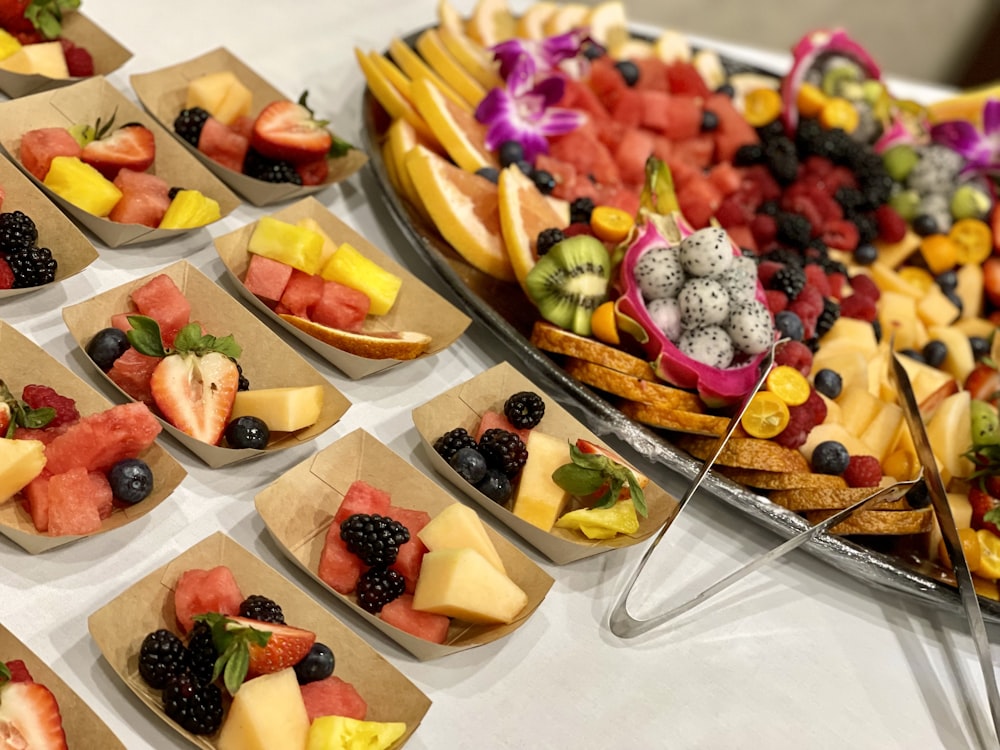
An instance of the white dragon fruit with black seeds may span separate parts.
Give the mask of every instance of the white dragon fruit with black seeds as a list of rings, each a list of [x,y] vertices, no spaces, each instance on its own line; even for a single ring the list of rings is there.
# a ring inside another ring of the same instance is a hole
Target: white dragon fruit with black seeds
[[[693,328],[701,326],[722,324],[728,317],[730,309],[729,295],[718,280],[711,278],[691,278],[686,281],[677,298],[683,324],[685,328]]]
[[[729,295],[731,306],[750,302],[756,299],[757,277],[757,265],[751,258],[744,256],[734,257],[732,263],[728,269],[721,274],[717,278]]]
[[[652,249],[645,253],[636,265],[633,273],[643,297],[647,300],[676,297],[685,279],[685,275],[681,266],[678,249],[676,247],[661,246]]]
[[[695,360],[710,367],[723,368],[728,367],[734,357],[734,347],[729,335],[723,328],[717,325],[710,325],[685,330],[679,340],[677,345],[681,352]]]
[[[734,307],[725,326],[734,346],[740,351],[749,355],[759,354],[768,350],[774,339],[774,328],[770,312],[767,306],[756,300],[752,302]]]
[[[661,298],[653,300],[648,304],[647,309],[650,317],[667,338],[676,343],[683,330],[680,308],[677,298]]]
[[[679,246],[680,263],[685,273],[692,276],[704,277],[717,276],[727,270],[731,265],[734,258],[732,243],[724,230],[717,227],[707,227],[696,231],[682,240]]]

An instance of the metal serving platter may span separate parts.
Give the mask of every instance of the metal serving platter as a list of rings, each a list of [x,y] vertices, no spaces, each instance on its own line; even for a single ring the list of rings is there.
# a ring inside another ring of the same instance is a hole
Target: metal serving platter
[[[469,311],[512,351],[534,377],[549,381],[576,403],[588,417],[591,429],[600,435],[615,435],[649,461],[661,464],[690,480],[696,476],[702,463],[669,442],[665,436],[631,420],[594,391],[567,375],[553,359],[529,343],[531,328],[537,318],[533,306],[525,303],[523,292],[516,283],[499,282],[469,265],[441,238],[436,229],[393,189],[381,149],[382,136],[389,124],[389,118],[366,87],[363,97],[363,136],[380,194],[399,226],[421,256],[466,304]],[[914,565],[897,556],[875,551],[846,538],[822,534],[801,548],[836,569],[870,585],[906,595],[948,611],[961,612],[961,605],[957,589],[927,567]],[[702,487],[706,494],[744,513],[748,518],[787,539],[810,527],[801,516],[714,472],[707,477]],[[1000,602],[979,596],[985,619],[1000,624]],[[777,75],[724,56],[722,61],[728,72],[756,72]],[[423,27],[404,37],[412,47]]]

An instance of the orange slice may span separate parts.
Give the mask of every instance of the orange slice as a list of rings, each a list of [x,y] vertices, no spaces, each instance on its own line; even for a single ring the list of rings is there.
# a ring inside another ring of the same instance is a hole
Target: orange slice
[[[470,172],[489,166],[498,167],[499,164],[494,154],[485,148],[486,126],[478,122],[470,112],[453,104],[433,82],[427,79],[415,79],[412,84],[411,89],[417,109],[447,153],[458,166]]]
[[[990,227],[984,221],[973,218],[964,218],[955,222],[949,231],[948,236],[958,244],[957,263],[963,265],[971,263],[981,264],[993,253],[993,237]]]
[[[809,398],[811,391],[810,384],[804,375],[796,369],[787,365],[780,365],[773,368],[768,374],[766,380],[767,392],[783,401],[786,405],[793,406],[804,404]]]
[[[976,532],[977,537],[980,544],[980,564],[976,572],[982,577],[993,580],[1000,578],[1000,538],[988,530],[982,529]]]
[[[606,49],[619,45],[628,39],[625,8],[621,0],[605,0],[596,5],[589,11],[584,25],[589,26],[591,38]]]
[[[784,401],[773,393],[766,391],[758,391],[753,397],[750,404],[741,419],[741,425],[746,432],[753,437],[766,439],[774,437],[782,432],[788,424],[790,417],[788,406]]]
[[[517,21],[517,36],[532,40],[542,40],[546,35],[543,27],[547,21],[558,8],[555,2],[542,1],[532,4]]]
[[[627,237],[635,225],[633,217],[624,210],[609,206],[598,206],[593,210],[590,223],[592,229],[599,239],[609,242],[619,243]]]
[[[589,6],[578,3],[571,3],[562,6],[548,17],[544,25],[545,36],[553,36],[569,32],[575,28],[586,26],[590,10]]]
[[[485,88],[474,78],[458,62],[444,45],[435,29],[428,29],[417,38],[416,48],[427,63],[474,109],[486,94]]]
[[[417,145],[406,155],[406,166],[414,185],[434,223],[445,240],[471,265],[490,276],[505,281],[514,281],[516,277],[501,236],[497,187],[487,180],[453,165],[422,146]]]
[[[568,224],[568,213],[560,215],[539,191],[532,180],[513,165],[501,171],[498,186],[499,211],[502,236],[517,280],[527,293],[525,282],[528,273],[537,261],[537,237],[540,232],[551,227],[565,228]]]
[[[447,98],[460,108],[471,113],[472,108],[463,98],[422,60],[408,45],[398,38],[394,38],[389,44],[389,54],[403,72],[410,77],[411,81],[423,79],[432,81]]]
[[[369,57],[382,74],[399,92],[412,106],[411,79],[404,73],[400,69],[397,65],[383,55],[373,51],[369,53]]]
[[[490,47],[500,42],[514,37],[516,33],[516,22],[507,5],[506,0],[479,0],[475,7],[471,16],[467,23],[467,31],[470,36],[485,47]]]
[[[392,119],[406,119],[421,135],[433,141],[437,140],[425,121],[409,102],[392,84],[383,74],[369,56],[355,48],[355,55],[370,90],[372,94]]]

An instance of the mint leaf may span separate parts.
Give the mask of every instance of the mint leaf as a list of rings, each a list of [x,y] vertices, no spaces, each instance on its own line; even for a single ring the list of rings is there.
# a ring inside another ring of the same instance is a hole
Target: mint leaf
[[[212,352],[217,352],[236,360],[243,352],[231,334],[223,337],[217,337],[207,334],[202,335],[200,325],[192,322],[180,330],[174,340],[174,350],[181,353],[191,353],[199,356]]]
[[[141,315],[131,315],[126,318],[132,327],[126,334],[130,344],[140,353],[147,356],[160,357],[165,357],[168,353],[164,347],[159,326],[155,320],[147,316]]]
[[[4,662],[0,661],[0,686],[1,686],[11,680],[12,676],[10,671]]]
[[[235,695],[248,674],[249,668],[249,648],[251,644],[265,648],[272,633],[255,629],[230,619],[218,613],[211,612],[194,616],[194,621],[206,623],[211,629],[213,642],[220,655],[215,662],[213,669],[213,682],[221,675],[225,686],[231,695]]]
[[[580,496],[590,494],[600,489],[605,483],[605,479],[601,472],[571,463],[557,468],[552,475],[552,480],[561,488],[570,494]]]
[[[56,39],[61,33],[62,15],[64,11],[74,10],[78,8],[81,0],[33,0],[24,11],[24,17],[29,20],[45,39]]]
[[[333,141],[328,152],[329,157],[338,158],[345,156],[350,150],[355,148],[352,144],[336,136],[333,136]]]
[[[21,424],[25,427],[32,428],[40,428],[44,427],[52,421],[56,416],[56,410],[51,407],[43,407],[35,409],[25,406],[20,419]]]
[[[1000,507],[995,507],[985,513],[983,517],[983,520],[994,524],[1000,526]]]

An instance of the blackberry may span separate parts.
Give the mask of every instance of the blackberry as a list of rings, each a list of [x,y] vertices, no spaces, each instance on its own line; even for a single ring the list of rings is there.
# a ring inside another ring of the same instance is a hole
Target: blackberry
[[[589,224],[595,204],[592,198],[584,196],[573,200],[570,206],[571,215],[570,216],[570,223],[585,223]]]
[[[776,217],[780,211],[780,207],[777,201],[772,199],[773,200],[768,200],[762,203],[758,209],[758,213],[773,217]]]
[[[521,429],[531,429],[538,425],[545,413],[545,404],[541,397],[536,393],[528,391],[523,391],[514,394],[507,399],[503,407],[504,414],[514,427]]]
[[[402,595],[405,591],[405,579],[399,572],[379,567],[373,567],[361,575],[358,579],[356,587],[357,602],[360,607],[371,614],[378,614],[384,606]]]
[[[169,679],[163,691],[162,697],[164,710],[167,716],[176,722],[184,729],[196,735],[206,735],[214,733],[221,725],[223,716],[222,695],[220,689],[213,684],[200,685],[190,672],[184,672]]]
[[[861,180],[861,189],[870,207],[873,209],[887,202],[891,196],[894,185],[892,178],[884,171],[880,174],[872,175],[866,177]]]
[[[546,254],[553,247],[565,238],[564,232],[556,226],[542,230],[539,234],[536,241],[536,251],[539,256]]]
[[[823,309],[818,318],[815,327],[815,335],[820,338],[829,331],[840,316],[840,306],[838,302],[831,298],[824,298],[823,303]]]
[[[267,623],[285,624],[285,619],[281,607],[274,601],[262,595],[250,595],[239,606],[239,616]]]
[[[475,438],[470,435],[465,428],[460,427],[447,432],[436,440],[433,445],[435,450],[445,461],[449,461],[458,450],[466,447],[477,448],[477,443]]]
[[[816,119],[800,118],[797,130],[795,136],[795,144],[800,158],[805,159],[807,156],[820,153],[817,145],[824,131]]]
[[[866,203],[866,199],[863,193],[858,189],[844,186],[837,189],[834,195],[835,199],[843,209],[846,217],[849,218],[863,210]]]
[[[777,232],[776,238],[780,242],[794,248],[803,248],[807,246],[812,233],[812,226],[807,218],[799,214],[788,212],[780,212],[776,218]]]
[[[738,148],[734,155],[733,160],[734,166],[748,166],[764,162],[764,148],[759,144],[746,144]]]
[[[771,280],[770,288],[784,292],[790,301],[795,299],[805,286],[806,278],[804,271],[800,267],[793,265],[786,265],[775,273]]]
[[[214,643],[211,629],[206,623],[196,623],[188,641],[187,650],[187,658],[188,666],[192,674],[201,685],[211,684],[215,663],[219,655]]]
[[[271,183],[291,183],[297,185],[302,185],[302,179],[291,162],[280,160],[274,160],[266,157],[252,149],[249,149],[245,158],[243,169],[244,174],[256,179]]]
[[[852,221],[858,230],[859,236],[859,243],[872,243],[878,236],[878,228],[877,223],[873,215],[868,213],[854,215]]]
[[[833,274],[835,273],[840,274],[847,278],[848,274],[848,270],[845,264],[828,257],[825,257],[820,260],[819,264],[827,275]]]
[[[376,567],[388,567],[395,562],[400,547],[410,540],[409,530],[402,524],[390,518],[375,514],[354,514],[341,523],[340,537],[346,542],[348,550],[359,557],[365,565]]]
[[[797,252],[788,248],[778,247],[762,256],[768,261],[777,262],[786,265],[794,265],[800,267],[804,265],[801,255]]]
[[[184,671],[187,666],[187,653],[183,643],[172,631],[160,629],[146,635],[141,644],[138,667],[140,675],[149,686],[157,689],[164,688],[169,678]]]
[[[515,477],[522,468],[526,462],[528,454],[527,449],[523,441],[515,434],[499,428],[491,428],[484,433],[480,439],[479,448],[486,461],[488,467],[500,470],[510,478]]]
[[[54,281],[58,265],[48,248],[31,248],[20,248],[11,252],[7,257],[7,262],[14,276],[13,288],[24,288],[40,286]]]
[[[176,134],[197,149],[200,136],[204,125],[211,114],[199,106],[182,110],[173,123],[173,127]]]
[[[238,391],[246,391],[250,390],[250,382],[245,376],[242,368],[238,361],[233,360],[236,365],[238,374]]]
[[[0,213],[0,251],[10,253],[22,248],[30,248],[34,246],[38,237],[37,228],[32,219],[20,211]]]
[[[767,142],[773,141],[782,138],[791,142],[785,134],[784,126],[780,119],[775,119],[764,125],[757,127],[756,131],[762,141]]]
[[[790,184],[797,179],[799,168],[799,162],[797,153],[793,142],[786,137],[782,136],[768,142],[764,149],[764,160],[775,180],[784,185]]]

